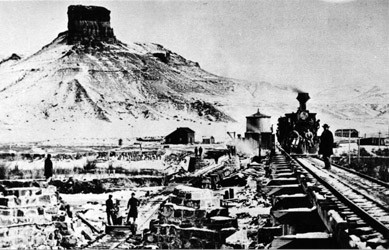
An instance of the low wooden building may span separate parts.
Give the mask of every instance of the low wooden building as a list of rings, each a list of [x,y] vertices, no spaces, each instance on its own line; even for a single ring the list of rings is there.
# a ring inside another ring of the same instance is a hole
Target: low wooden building
[[[202,143],[205,144],[214,144],[215,142],[215,140],[213,136],[209,136],[211,137],[203,137],[202,139]]]
[[[176,130],[165,137],[165,143],[168,144],[187,144],[194,143],[195,137],[195,132],[191,129],[187,127],[180,127],[176,129]]]
[[[340,137],[346,137],[357,138],[359,136],[359,132],[355,129],[337,129],[335,132],[335,136]]]
[[[366,138],[361,138],[359,141],[359,145],[364,146],[364,145],[369,146],[389,146],[389,138],[377,137],[370,137]]]

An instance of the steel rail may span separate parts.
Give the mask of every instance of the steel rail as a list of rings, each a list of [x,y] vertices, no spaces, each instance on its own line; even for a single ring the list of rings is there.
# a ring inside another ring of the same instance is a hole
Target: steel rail
[[[377,201],[376,197],[373,197],[369,195],[365,194],[352,185],[352,184],[346,182],[348,181],[338,180],[356,193],[363,196],[370,201],[374,203],[379,207],[389,213],[389,208],[387,204],[386,203],[382,203],[378,201]],[[346,172],[354,174],[353,172],[348,172],[350,171],[345,170]],[[336,165],[332,164],[332,166],[339,167]],[[365,189],[363,190],[367,191],[369,190]],[[345,169],[341,168],[339,168],[343,170]],[[374,184],[377,184],[375,181]],[[369,178],[368,180],[370,181]],[[359,176],[358,174],[357,176]]]
[[[387,188],[389,188],[389,183],[382,181],[378,179],[365,174],[361,173],[357,171],[340,165],[339,164],[331,163],[331,165],[357,175],[364,178],[376,183],[377,184],[381,185]],[[312,156],[313,158],[318,159],[322,161],[323,161],[321,158],[316,155],[317,156]]]
[[[295,161],[297,163],[307,171],[313,176],[324,186],[329,190],[341,201],[350,208],[367,223],[379,232],[383,234],[383,236],[387,239],[389,239],[389,228],[382,223],[371,216],[352,201],[346,197],[313,171],[307,167],[295,157],[290,156],[287,152],[280,148],[281,151],[291,159]]]

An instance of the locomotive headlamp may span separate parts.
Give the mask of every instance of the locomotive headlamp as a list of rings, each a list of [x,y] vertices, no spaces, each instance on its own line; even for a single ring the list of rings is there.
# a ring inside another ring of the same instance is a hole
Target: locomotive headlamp
[[[306,120],[307,119],[309,115],[308,112],[304,111],[302,111],[299,116],[301,118],[299,119]]]

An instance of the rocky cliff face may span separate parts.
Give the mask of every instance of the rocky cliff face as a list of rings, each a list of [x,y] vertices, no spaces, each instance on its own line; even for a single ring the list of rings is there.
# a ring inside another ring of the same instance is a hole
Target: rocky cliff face
[[[106,8],[95,6],[89,6],[73,5],[68,7],[68,35],[67,44],[75,44],[79,43],[91,46],[99,44],[101,42],[105,42],[112,43],[116,41],[113,30],[110,25],[110,11]]]

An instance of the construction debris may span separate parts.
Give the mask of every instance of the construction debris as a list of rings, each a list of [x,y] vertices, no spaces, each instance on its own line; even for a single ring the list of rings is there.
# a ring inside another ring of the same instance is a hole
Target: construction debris
[[[260,228],[267,226],[270,212],[270,203],[265,194],[259,191],[262,183],[268,183],[269,179],[265,177],[266,172],[264,163],[252,163],[246,158],[241,159],[235,155],[219,154],[216,160],[203,157],[193,157],[187,152],[170,152],[163,158],[166,164],[165,176],[133,176],[129,178],[118,176],[82,180],[78,178],[57,179],[50,182],[51,185],[43,181],[36,181],[26,188],[27,183],[19,184],[24,187],[15,187],[15,183],[3,183],[3,195],[0,199],[0,204],[7,208],[1,217],[2,226],[0,233],[8,236],[0,238],[1,247],[14,246],[40,248],[48,247],[55,248],[116,248],[136,249],[145,248],[149,249],[164,248],[247,248],[262,247],[258,240]],[[139,214],[135,224],[126,224],[127,211],[126,205],[132,191],[140,198]],[[108,225],[104,202],[111,193],[117,208],[114,225]],[[28,241],[24,235],[34,227],[34,241]],[[21,206],[27,204],[35,208],[25,211]],[[13,218],[18,218],[18,226],[13,229]],[[32,215],[34,210],[37,216],[22,216],[22,213]],[[23,228],[19,225],[24,219],[26,224]],[[46,240],[38,241],[40,235]],[[43,212],[41,207],[44,203]],[[37,225],[38,220],[41,225]]]

